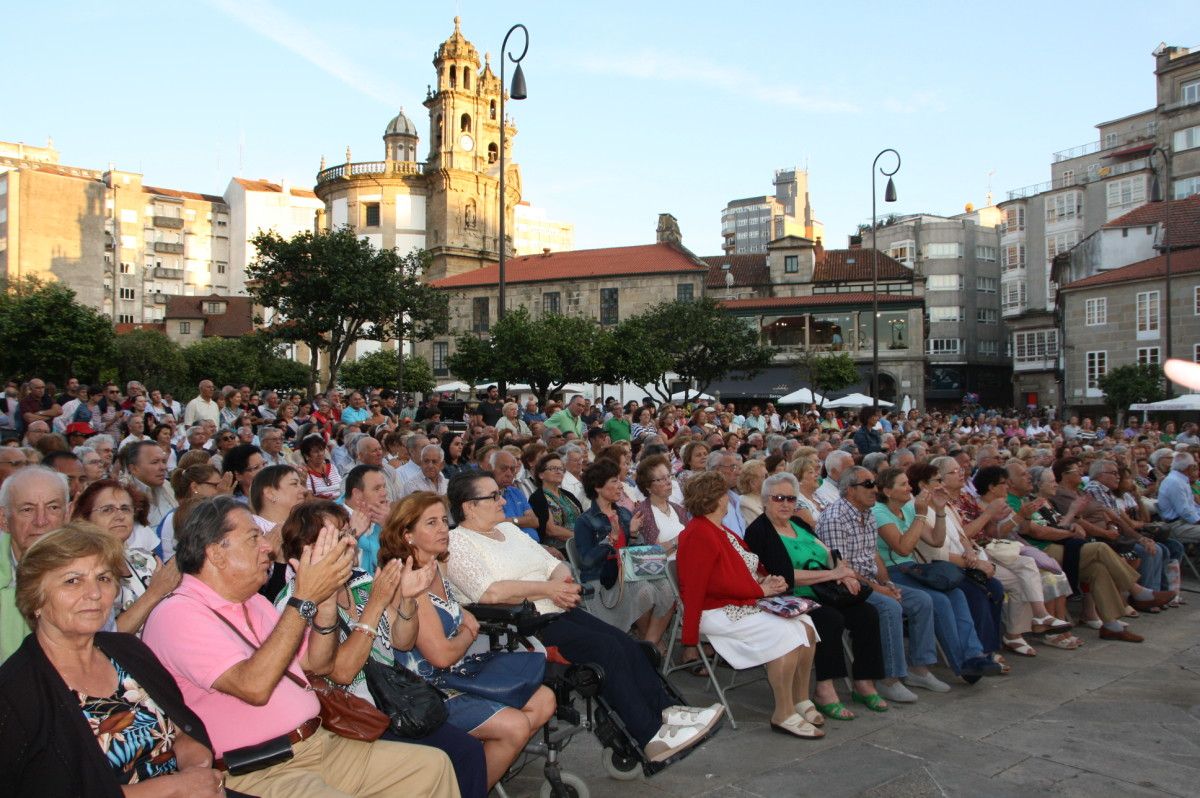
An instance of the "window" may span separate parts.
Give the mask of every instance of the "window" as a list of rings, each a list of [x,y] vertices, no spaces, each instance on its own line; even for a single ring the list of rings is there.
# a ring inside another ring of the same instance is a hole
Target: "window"
[[[560,292],[547,292],[542,295],[542,309],[543,315],[556,314],[561,313],[561,296]]]
[[[1022,313],[1025,309],[1026,301],[1026,287],[1024,282],[1020,281],[1007,282],[1002,285],[1002,290],[1001,301],[1002,311],[1006,314]]]
[[[222,262],[217,262],[217,270],[218,274],[226,274],[227,270],[227,264]]]
[[[999,281],[996,277],[977,277],[976,284],[976,290],[981,293],[988,293],[993,294],[997,293]]]
[[[1139,292],[1136,297],[1136,326],[1138,340],[1159,338],[1160,322],[1160,291]]]
[[[977,308],[977,322],[980,324],[998,324],[998,313],[996,309],[984,308]]]
[[[1004,222],[1002,226],[1002,234],[1021,231],[1025,230],[1025,208],[1021,206],[1006,209]]]
[[[619,288],[602,288],[600,291],[600,323],[604,325],[614,325],[618,323],[619,315]]]
[[[466,133],[471,131],[471,116],[467,113],[463,113],[460,118],[460,132]]]
[[[1072,220],[1082,215],[1082,193],[1073,191],[1055,195],[1047,199],[1046,206],[1046,220],[1047,224]]]
[[[979,260],[994,262],[996,261],[998,252],[996,247],[984,245],[976,245],[976,258]]]
[[[488,145],[487,153],[488,152],[487,160],[489,164],[498,162],[499,152],[497,143],[491,141]]]
[[[134,274],[134,267],[132,263],[126,262],[120,262],[120,274]]]
[[[1024,269],[1026,264],[1025,244],[1012,244],[1004,247],[1004,259],[1002,265],[1002,271],[1006,272],[1015,270]]]
[[[677,301],[686,302],[691,302],[694,298],[694,286],[690,283],[677,284]]]
[[[219,315],[225,312],[225,303],[221,302],[204,302],[204,313],[210,315]]]
[[[1057,357],[1058,351],[1058,333],[1056,329],[1013,333],[1013,357],[1015,363],[1039,363]]]
[[[1160,348],[1156,346],[1154,347],[1139,347],[1137,350],[1137,363],[1140,365],[1160,365]]]
[[[377,227],[381,225],[380,216],[380,203],[365,203],[365,218],[364,225],[367,227]]]
[[[1194,104],[1200,101],[1200,80],[1194,80],[1181,85],[1180,94],[1180,99],[1183,104]]]
[[[442,341],[433,342],[432,349],[432,368],[435,376],[445,376],[449,374],[448,363],[448,352],[449,346],[448,342]]]
[[[985,356],[996,356],[999,352],[998,342],[993,340],[994,341],[979,341],[977,345],[978,354]]]
[[[118,323],[127,324],[131,324],[134,322],[134,318],[132,314],[118,314]]]
[[[790,255],[784,257],[784,272],[790,274],[798,273],[799,269],[798,264],[798,256]]]
[[[1200,343],[1198,343],[1193,345],[1193,362],[1200,363]]]
[[[1110,149],[1118,146],[1119,141],[1118,134],[1110,132],[1105,134],[1103,148],[1106,149]]]
[[[955,306],[935,306],[928,309],[930,322],[955,322],[962,321],[964,316],[963,308]]]
[[[916,250],[915,241],[911,240],[907,240],[894,243],[887,251],[887,254],[899,262],[907,264],[912,264],[916,258]]]
[[[497,105],[495,100],[491,100],[489,104],[489,115],[492,120],[495,120],[497,117]]]
[[[1173,139],[1172,150],[1175,152],[1200,147],[1200,126],[1195,126],[1177,131],[1173,134]]]
[[[1200,284],[1193,287],[1193,295],[1194,315],[1200,316]]]
[[[1057,255],[1068,251],[1079,242],[1079,233],[1073,230],[1072,232],[1047,236],[1046,243],[1047,261],[1051,260]]]
[[[932,275],[927,278],[927,291],[950,291],[963,289],[963,275]]]
[[[927,341],[927,354],[932,355],[957,355],[962,353],[963,347],[963,343],[962,339],[956,338],[929,338]]]
[[[960,258],[962,254],[961,244],[957,243],[931,243],[926,245],[925,250],[925,257],[928,259],[947,259]]]
[[[1087,299],[1085,305],[1085,326],[1098,326],[1107,324],[1107,297],[1099,297],[1101,298]]]
[[[1068,169],[1063,171],[1060,180],[1060,185],[1066,187],[1074,184],[1074,174],[1073,170]]]
[[[179,330],[179,334],[183,335],[187,335],[191,334],[191,321],[180,321],[178,326]]]
[[[1099,381],[1107,372],[1107,351],[1092,351],[1086,353],[1086,388],[1094,390],[1099,390]]]
[[[1183,199],[1200,193],[1200,176],[1194,176],[1173,181],[1173,199]]]
[[[490,328],[490,303],[488,297],[481,297],[472,299],[472,322],[471,331],[477,333],[487,332]]]
[[[1130,209],[1145,203],[1145,180],[1143,176],[1135,176],[1109,182],[1106,187],[1107,205],[1109,209]]]
[[[133,300],[135,297],[135,289],[131,288],[119,288],[120,299],[125,300]]]

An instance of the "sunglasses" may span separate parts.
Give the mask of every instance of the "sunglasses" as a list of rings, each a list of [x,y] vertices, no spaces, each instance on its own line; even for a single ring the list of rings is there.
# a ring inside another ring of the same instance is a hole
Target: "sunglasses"
[[[863,487],[871,489],[876,489],[876,480],[870,479],[862,482],[852,483],[851,487]]]
[[[797,496],[788,494],[778,494],[769,496],[769,499],[773,502],[783,504],[795,504],[797,501]]]

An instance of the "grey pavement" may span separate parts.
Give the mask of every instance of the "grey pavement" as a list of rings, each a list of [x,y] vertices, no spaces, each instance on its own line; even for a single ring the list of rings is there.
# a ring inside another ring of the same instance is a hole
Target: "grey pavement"
[[[967,686],[944,670],[938,675],[955,685],[948,695],[918,690],[920,701],[876,714],[854,705],[858,718],[849,722],[826,721],[826,739],[808,742],[770,732],[770,691],[762,680],[729,693],[738,729],[725,728],[693,755],[653,777],[619,782],[604,774],[599,744],[589,733],[577,736],[562,756],[563,769],[584,779],[593,798],[695,796],[718,798],[780,798],[784,796],[1024,796],[1040,794],[1075,796],[1194,796],[1200,794],[1200,594],[1186,594],[1191,604],[1129,621],[1132,629],[1147,638],[1142,645],[1102,640],[1090,628],[1075,631],[1087,643],[1073,653],[1038,644],[1034,659],[1007,654],[1013,673]],[[671,678],[693,705],[706,705],[716,700],[705,680],[681,673]],[[505,787],[512,798],[537,795],[542,783],[540,759]],[[720,668],[723,683],[732,672]]]

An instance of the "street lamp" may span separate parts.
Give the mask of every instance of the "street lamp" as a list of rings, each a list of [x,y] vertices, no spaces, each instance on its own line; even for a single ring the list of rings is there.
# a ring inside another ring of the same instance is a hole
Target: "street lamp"
[[[529,44],[529,35],[525,26],[519,23],[510,27],[503,40],[501,52],[500,75],[501,90],[500,97],[499,189],[500,197],[499,244],[499,264],[498,268],[499,304],[497,316],[498,320],[504,319],[506,305],[505,290],[506,242],[505,146],[506,136],[505,101],[506,96],[505,81],[505,70],[506,60],[511,58],[516,66],[510,93],[513,100],[522,100],[527,98],[526,84],[520,63],[526,55]],[[508,48],[509,37],[519,29],[524,36],[524,46],[519,55],[514,56],[509,53]]]
[[[1151,201],[1164,202],[1163,245],[1165,252],[1165,281],[1163,322],[1165,341],[1163,363],[1171,358],[1171,338],[1172,334],[1171,319],[1171,255],[1172,245],[1168,238],[1171,233],[1170,223],[1171,201],[1171,156],[1169,151],[1161,146],[1154,146],[1147,158],[1154,176],[1151,188]],[[1165,186],[1160,182],[1158,170],[1154,168],[1154,158],[1156,154],[1162,156]],[[1170,398],[1172,389],[1170,380],[1164,380],[1166,398]]]
[[[888,179],[885,190],[884,202],[893,203],[898,199],[892,177],[901,167],[901,159],[896,149],[888,148],[878,153],[872,164],[872,243],[871,247],[872,261],[872,388],[873,409],[877,412],[879,408],[878,335],[878,253],[876,244],[877,234],[876,209],[876,169]],[[896,166],[890,171],[878,166],[879,159],[890,152],[896,159]]]

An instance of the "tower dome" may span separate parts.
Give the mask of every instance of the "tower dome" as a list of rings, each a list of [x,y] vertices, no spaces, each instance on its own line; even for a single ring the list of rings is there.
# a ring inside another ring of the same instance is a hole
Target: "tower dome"
[[[413,122],[409,119],[401,108],[399,112],[389,123],[383,136],[400,135],[418,136],[417,130]]]
[[[479,63],[479,57],[477,49],[462,35],[460,26],[461,20],[457,15],[454,19],[455,28],[452,35],[439,46],[434,63],[446,61],[467,61],[478,67]]]
[[[415,126],[401,108],[398,113],[389,123],[383,136],[387,160],[411,162],[417,159],[418,134]]]

